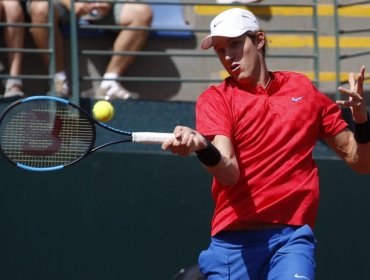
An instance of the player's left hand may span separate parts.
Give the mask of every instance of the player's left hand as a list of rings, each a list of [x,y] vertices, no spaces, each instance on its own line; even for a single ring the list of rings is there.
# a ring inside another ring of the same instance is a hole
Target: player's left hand
[[[367,109],[364,97],[363,85],[365,78],[365,66],[362,66],[358,74],[356,79],[355,75],[352,71],[349,75],[349,79],[348,80],[350,88],[349,89],[341,87],[337,88],[341,93],[349,96],[349,100],[338,100],[336,103],[341,106],[345,107],[349,107],[351,109],[352,115],[354,122],[359,123],[363,123],[367,121]]]

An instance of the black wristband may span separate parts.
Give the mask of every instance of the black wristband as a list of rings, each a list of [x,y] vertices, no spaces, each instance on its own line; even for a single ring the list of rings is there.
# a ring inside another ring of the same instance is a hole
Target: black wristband
[[[357,142],[361,144],[364,144],[370,142],[370,121],[369,112],[367,112],[367,116],[368,118],[366,122],[364,123],[354,123],[354,136]]]
[[[196,152],[198,158],[204,165],[209,166],[211,167],[216,165],[220,162],[221,158],[221,154],[219,150],[211,143],[208,140],[207,142],[207,147],[201,150],[197,151]]]

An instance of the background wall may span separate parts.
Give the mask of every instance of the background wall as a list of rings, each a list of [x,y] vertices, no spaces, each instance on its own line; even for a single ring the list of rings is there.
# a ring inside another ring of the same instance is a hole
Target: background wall
[[[0,244],[1,279],[102,279],[170,279],[182,267],[196,262],[198,252],[207,245],[209,237],[209,227],[211,208],[208,191],[210,181],[198,164],[193,158],[182,159],[168,155],[140,154],[97,153],[87,160],[64,171],[38,174],[18,170],[1,160],[1,173],[2,177],[0,201]]]
[[[127,279],[135,280],[154,279],[163,280],[170,279],[181,268],[196,263],[199,252],[208,245],[210,221],[213,207],[209,192],[210,178],[202,169],[195,157],[181,158],[163,153],[107,153],[99,152],[84,161],[61,172],[43,173],[32,173],[16,169],[1,158],[0,215],[0,279],[58,280],[73,279],[110,280]],[[366,279],[370,269],[367,264],[370,257],[368,237],[370,233],[368,199],[370,195],[369,176],[360,176],[352,172],[339,161],[319,160],[321,175],[321,204],[316,232],[318,241],[318,279]]]
[[[318,267],[318,272],[317,279],[367,279],[370,272],[370,267],[367,265],[370,258],[370,245],[368,241],[368,236],[370,236],[370,228],[368,224],[370,216],[369,205],[368,201],[370,196],[370,175],[359,175],[348,168],[342,161],[322,159],[318,161],[321,179],[321,198],[316,229],[315,229],[318,241],[318,249],[317,253]]]

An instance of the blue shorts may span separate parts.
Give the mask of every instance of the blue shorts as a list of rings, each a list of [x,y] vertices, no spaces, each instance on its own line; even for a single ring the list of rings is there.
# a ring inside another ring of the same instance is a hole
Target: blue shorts
[[[308,280],[313,280],[315,275],[315,252],[316,240],[310,227],[306,225],[301,227],[286,227],[262,230],[238,231],[228,231],[219,233],[211,239],[211,243],[208,249],[202,252],[199,257],[199,267],[204,276],[209,280]]]

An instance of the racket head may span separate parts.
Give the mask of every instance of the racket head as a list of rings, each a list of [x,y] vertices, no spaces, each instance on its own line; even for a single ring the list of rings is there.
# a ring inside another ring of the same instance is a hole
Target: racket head
[[[93,118],[82,109],[67,100],[56,97],[48,96],[33,96],[18,100],[9,105],[0,116],[0,149],[4,156],[12,163],[21,168],[33,171],[48,171],[61,169],[78,161],[85,157],[90,151],[95,143],[96,131]]]

